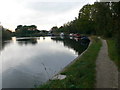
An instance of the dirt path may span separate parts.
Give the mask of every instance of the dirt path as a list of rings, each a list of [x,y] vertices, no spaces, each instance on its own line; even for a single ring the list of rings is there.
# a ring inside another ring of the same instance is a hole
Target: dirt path
[[[102,40],[102,46],[97,59],[96,64],[96,72],[97,70],[96,77],[96,88],[118,88],[118,71],[116,66],[110,59],[108,55],[108,49],[107,45],[106,40]]]

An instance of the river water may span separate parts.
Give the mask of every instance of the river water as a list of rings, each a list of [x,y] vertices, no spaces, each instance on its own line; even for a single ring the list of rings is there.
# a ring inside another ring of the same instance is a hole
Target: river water
[[[72,61],[79,55],[87,48],[88,43],[83,43],[77,38],[73,38],[55,37],[28,37],[20,38],[12,37],[12,40],[10,40],[2,42],[2,49],[0,50],[1,54],[0,53],[0,58],[2,58],[2,88],[33,88],[46,82],[66,66]]]

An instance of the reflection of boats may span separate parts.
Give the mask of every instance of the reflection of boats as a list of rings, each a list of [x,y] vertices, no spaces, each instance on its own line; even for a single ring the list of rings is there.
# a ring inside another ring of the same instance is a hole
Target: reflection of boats
[[[64,36],[64,33],[60,33],[60,36]]]
[[[80,41],[82,39],[78,38],[75,37],[74,39],[77,41]]]
[[[60,36],[61,39],[64,39],[64,36]]]
[[[61,37],[56,37],[54,38],[50,38],[54,41],[59,42],[63,42],[64,46],[68,46],[66,47],[74,49],[78,54],[80,54],[86,49],[89,44],[89,42],[84,43],[84,41],[82,44],[81,39],[82,38],[79,38],[73,37],[73,39],[67,38],[69,37],[64,37],[64,39],[59,38]]]
[[[86,36],[82,36],[81,39],[81,45],[85,45],[90,42],[89,38]]]
[[[75,34],[72,36],[79,38],[82,36],[79,34]]]
[[[75,39],[72,37],[70,37],[70,39]]]
[[[81,39],[82,40],[90,42],[89,38],[86,36],[82,36]]]

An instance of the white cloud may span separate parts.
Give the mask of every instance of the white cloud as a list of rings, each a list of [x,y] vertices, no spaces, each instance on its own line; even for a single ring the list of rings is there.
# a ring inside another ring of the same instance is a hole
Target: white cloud
[[[0,3],[0,12],[1,10],[0,17],[0,22],[2,22],[2,25],[7,28],[12,29],[14,30],[17,26],[18,25],[31,25],[33,24],[38,26],[38,29],[45,29],[49,30],[52,26],[56,26],[54,25],[60,26],[67,22],[72,20],[79,15],[78,14],[78,13],[81,7],[89,2],[90,3],[92,2],[93,4],[93,0],[85,1],[87,0],[80,0],[82,1],[76,0],[75,1],[73,0],[40,0],[1,0]]]

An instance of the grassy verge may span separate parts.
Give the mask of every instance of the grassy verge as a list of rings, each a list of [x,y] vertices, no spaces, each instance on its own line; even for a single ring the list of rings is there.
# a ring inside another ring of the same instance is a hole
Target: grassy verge
[[[65,78],[67,79],[61,80],[54,80],[50,81],[47,83],[37,88],[37,89],[38,90],[38,88],[94,88],[95,84],[94,86],[95,82],[95,75],[96,71],[95,69],[96,65],[95,61],[96,63],[96,59],[98,55],[98,53],[102,44],[101,45],[101,41],[95,37],[92,37],[92,43],[86,52],[79,58],[78,59],[77,61],[65,69],[61,74],[68,76]]]
[[[115,62],[118,67],[118,68],[120,72],[120,65],[117,64],[120,64],[120,60],[117,59],[120,57],[119,55],[118,55],[115,43],[115,40],[111,38],[112,39],[107,39],[108,46],[108,50],[109,56],[111,59],[112,60]]]

